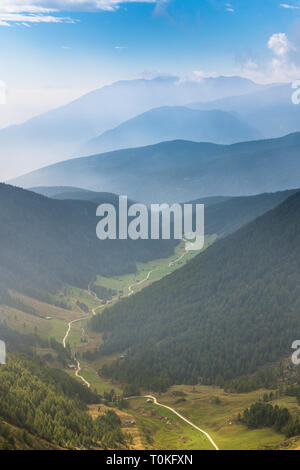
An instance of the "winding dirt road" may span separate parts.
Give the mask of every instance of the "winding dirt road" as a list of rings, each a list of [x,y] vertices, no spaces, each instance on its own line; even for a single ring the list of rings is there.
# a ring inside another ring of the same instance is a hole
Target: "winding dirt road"
[[[152,269],[154,270],[149,271],[146,278],[142,280],[137,283],[135,283],[129,286],[128,288],[129,292],[128,296],[132,295],[133,293],[134,295],[134,290],[133,292],[132,288],[137,286],[143,283],[148,281],[150,276],[156,269]]]
[[[75,376],[81,379],[88,388],[90,388],[90,383],[86,380],[80,375],[79,374],[80,370],[81,372],[81,366],[79,361],[77,358],[77,368],[75,372]]]
[[[190,421],[178,412],[173,408],[169,406],[162,404],[158,402],[157,398],[151,395],[145,395],[143,398],[151,399],[155,405],[162,407],[167,409],[191,426],[201,433],[206,436],[206,437],[215,449],[215,450],[219,450],[217,445],[209,434],[205,431]],[[68,323],[68,328],[65,336],[63,339],[63,345],[66,349],[66,342],[71,330],[72,324],[84,320],[90,319],[92,317],[90,315],[72,321]],[[132,288],[143,283],[148,281],[152,273],[155,269],[149,271],[145,279],[142,280],[137,283],[133,284],[128,287],[129,291],[128,297],[129,296],[135,293]],[[90,389],[91,384],[85,379],[80,375],[81,367],[79,360],[76,357],[77,364],[77,368],[75,372],[75,376],[81,379],[84,384]],[[171,266],[179,261],[184,257],[186,252],[177,259],[168,265]],[[92,315],[96,315],[96,310],[101,306],[92,309]],[[89,292],[96,298],[97,298],[96,294],[89,290]],[[128,397],[128,399],[135,398],[142,398],[140,397]],[[106,305],[100,305],[104,308]]]
[[[63,339],[62,343],[64,348],[66,348],[66,341],[69,335],[71,330],[72,324],[80,321],[85,320],[90,318],[90,316],[86,316],[72,321],[68,323],[68,328],[65,337]]]
[[[129,296],[135,293],[135,291],[133,291],[133,287],[139,286],[139,285],[148,281],[150,277],[151,274],[159,268],[155,268],[155,269],[149,271],[145,279],[142,280],[137,283],[131,284],[128,288],[129,292],[128,296]],[[188,253],[183,253],[179,258],[169,263],[169,267],[173,266],[175,264],[181,260]]]
[[[187,253],[183,253],[180,257],[169,263],[169,267],[173,266],[175,264],[185,257]]]
[[[79,322],[83,320],[88,320],[92,317],[89,315],[72,321],[68,323],[68,326],[67,331],[64,338],[63,339],[62,343],[64,348],[66,348],[66,342],[70,333],[73,324],[77,322]],[[77,368],[75,372],[75,376],[81,379],[85,385],[86,385],[89,389],[91,385],[85,378],[80,375],[81,367],[79,360],[76,357],[77,364]],[[92,315],[95,316],[96,314],[96,310],[100,308],[100,307],[104,308],[106,306],[101,304],[100,306],[91,309]],[[95,299],[100,300],[97,296],[90,288],[90,286],[88,286],[88,290],[89,292]],[[82,329],[83,333],[84,335],[84,329]]]
[[[203,431],[185,418],[173,409],[165,405],[160,404],[155,397],[149,395],[145,398],[151,398],[157,406],[161,406],[167,408],[177,415],[182,419],[195,428],[199,431],[206,435],[217,451],[218,449],[217,447],[209,435],[204,431]],[[64,348],[66,348],[66,342],[70,333],[73,323],[79,322],[83,320],[87,320],[91,318],[90,315],[72,321],[68,323],[67,331],[63,339],[62,343]],[[133,288],[142,284],[148,281],[152,273],[159,268],[156,268],[149,271],[145,279],[142,280],[127,287],[129,291],[128,296],[134,294]],[[77,368],[75,372],[75,376],[81,379],[86,386],[90,388],[91,384],[85,379],[80,375],[81,367],[79,360],[76,357],[77,364]],[[91,309],[92,315],[95,316],[97,311],[100,307],[105,308],[105,305],[102,304],[99,306]],[[175,264],[183,258],[187,254],[185,253],[178,258],[173,261],[174,262],[169,263],[169,267]],[[88,291],[96,300],[100,300],[97,295],[97,294],[92,291],[89,284]]]
[[[68,323],[68,328],[65,336],[63,339],[63,347],[66,348],[66,342],[68,337],[71,330],[72,324],[80,321],[90,319],[90,316],[86,316],[72,321]],[[81,369],[80,363],[78,359],[76,359],[77,363],[77,368],[75,372],[75,376],[81,379],[88,388],[90,388],[90,383],[83,378],[79,373],[80,373]]]
[[[215,450],[219,450],[218,446],[216,444],[209,434],[205,431],[200,428],[183,416],[170,406],[164,405],[158,402],[157,398],[151,395],[147,395],[143,397],[145,398],[152,399],[154,404],[161,407],[168,409],[188,424],[206,436],[215,449]]]

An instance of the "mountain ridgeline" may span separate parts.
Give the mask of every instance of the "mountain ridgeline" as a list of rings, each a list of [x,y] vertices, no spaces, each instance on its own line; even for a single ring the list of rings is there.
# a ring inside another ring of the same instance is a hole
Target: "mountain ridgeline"
[[[205,111],[190,109],[186,107],[174,107],[168,107],[156,108],[134,118],[105,133],[94,139],[84,146],[83,149],[86,153],[91,154],[115,150],[123,148],[139,147],[153,144],[165,141],[170,141],[178,139],[196,141],[201,142],[206,141],[221,144],[228,144],[261,138],[262,136],[259,132],[240,119],[233,113],[216,110],[211,110]]]
[[[70,158],[77,155],[83,144],[91,139],[131,118],[158,106],[181,106],[186,103],[211,100],[228,96],[239,95],[264,88],[262,85],[258,85],[251,81],[240,77],[227,77],[205,78],[199,82],[182,80],[178,77],[157,77],[153,79],[122,80],[92,91],[67,104],[37,116],[19,125],[14,125],[0,131],[0,143],[2,163],[2,178],[10,178],[16,175],[17,170],[19,175],[50,163],[54,163],[66,158]]]
[[[230,145],[221,145],[183,141],[165,142],[150,146],[116,151],[62,162],[28,174],[14,180],[13,183],[24,187],[50,186],[76,186],[96,191],[103,191],[126,195],[130,198],[139,202],[156,203],[185,201],[195,199],[195,195],[202,198],[219,195],[228,196],[244,196],[267,192],[282,191],[298,187],[300,179],[300,132],[277,139],[254,141]]]
[[[57,187],[53,188],[35,188],[35,193],[6,185],[0,185],[0,193],[1,197],[0,212],[2,222],[0,232],[2,242],[0,253],[1,267],[0,276],[1,298],[5,300],[5,288],[14,289],[34,297],[45,298],[45,294],[57,291],[62,283],[83,287],[87,287],[98,275],[110,276],[136,271],[136,263],[171,256],[179,240],[112,240],[100,241],[96,236],[96,225],[99,220],[96,216],[96,208],[99,203],[111,203],[115,208],[118,215],[118,196],[110,193],[96,193],[78,188]],[[280,203],[296,190],[239,198],[221,197],[201,199],[193,202],[205,204],[205,231],[207,235],[224,236],[234,231]],[[40,192],[58,199],[52,199],[36,193]]]
[[[69,187],[53,187],[42,187],[30,188],[30,190],[34,192],[50,198],[61,200],[67,200],[88,201],[97,204],[97,205],[105,203],[113,204],[116,208],[119,203],[119,196],[113,193],[97,192],[86,190],[81,188]],[[134,203],[133,201],[128,201],[128,205]]]
[[[294,188],[293,190],[283,191],[272,193],[267,193],[251,196],[238,197],[220,196],[199,199],[186,202],[193,205],[194,213],[195,218],[195,208],[196,204],[204,204],[205,208],[205,234],[210,235],[225,236],[232,233],[261,215],[277,206],[291,195],[299,190]],[[80,188],[64,187],[40,187],[30,189],[38,193],[55,199],[64,200],[78,200],[94,202],[98,204],[106,202],[114,204],[117,208],[119,200],[117,195],[109,193],[98,193]],[[128,206],[135,202],[129,200]],[[171,217],[171,222],[173,225],[173,220]],[[172,227],[170,232],[173,233]]]
[[[295,189],[295,190],[283,191],[272,193],[266,193],[252,196],[236,197],[231,197],[223,201],[206,205],[205,200],[194,201],[193,204],[201,203],[205,203],[205,233],[208,235],[218,235],[219,237],[223,237],[233,233],[248,223],[272,209],[276,207],[290,196],[299,191],[299,189]]]
[[[293,91],[290,84],[263,87],[240,96],[232,96],[210,101],[189,104],[183,107],[174,106],[155,108],[120,124],[115,128],[105,132],[87,143],[83,148],[87,153],[96,153],[123,148],[134,147],[153,144],[162,141],[180,139],[199,141],[207,141],[217,143],[230,143],[263,138],[270,139],[299,131],[300,108],[292,103],[292,95]]]
[[[202,102],[189,104],[190,109],[195,109],[204,111],[217,109],[226,112],[231,112],[237,116],[251,127],[259,130],[263,138],[274,138],[299,131],[300,113],[300,107],[292,102],[292,95],[294,92],[290,84],[267,86],[262,90],[256,90],[241,96],[233,96],[215,100],[206,103]]]
[[[290,353],[291,344],[300,334],[300,193],[296,192],[281,204],[233,234],[218,241],[179,270],[131,297],[108,309],[91,320],[93,328],[103,334],[104,343],[99,350],[104,354],[126,353],[125,359],[115,361],[102,369],[102,373],[124,383],[132,383],[147,389],[162,390],[173,384],[222,383],[237,377],[255,372],[259,367],[282,359]]]

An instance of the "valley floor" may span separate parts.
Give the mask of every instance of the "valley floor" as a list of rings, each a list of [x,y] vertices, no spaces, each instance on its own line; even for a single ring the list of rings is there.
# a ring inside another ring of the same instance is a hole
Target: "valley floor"
[[[250,430],[237,419],[239,413],[263,397],[265,389],[245,394],[227,393],[217,387],[177,385],[166,392],[155,396],[161,404],[171,407],[202,430],[209,434],[215,445],[200,431],[168,409],[147,402],[147,398],[141,397],[126,400],[126,408],[120,410],[115,408],[116,413],[120,416],[123,430],[130,436],[128,445],[131,449],[184,450],[211,449],[218,446],[221,450],[232,449],[240,450],[261,449],[300,449],[300,438],[287,439],[281,434],[270,428]],[[198,253],[193,252],[186,253],[182,244],[172,258],[138,265],[138,273],[111,278],[98,277],[96,285],[115,290],[116,294],[105,304],[89,288],[87,291],[68,286],[54,300],[67,304],[70,309],[54,306],[16,294],[23,304],[34,309],[39,315],[29,314],[17,309],[0,307],[0,319],[5,321],[12,328],[23,333],[35,333],[44,338],[54,338],[65,347],[69,345],[73,354],[77,357],[73,367],[68,369],[67,373],[83,382],[83,386],[87,386],[101,394],[108,392],[113,388],[116,394],[122,394],[122,385],[114,383],[101,377],[98,372],[102,365],[115,359],[119,356],[101,357],[93,361],[82,360],[80,356],[83,352],[95,350],[102,343],[101,335],[89,329],[88,321],[92,316],[123,298],[131,295],[176,270]],[[300,416],[300,410],[295,398],[283,396],[271,403],[287,407],[294,417]],[[105,412],[106,406],[102,404],[89,406],[89,413],[95,418]],[[34,446],[44,448],[45,443],[36,441]],[[42,355],[47,355],[47,350],[41,349],[36,352]],[[83,304],[87,307],[87,312],[81,309]],[[213,242],[213,238],[207,241],[207,245]]]

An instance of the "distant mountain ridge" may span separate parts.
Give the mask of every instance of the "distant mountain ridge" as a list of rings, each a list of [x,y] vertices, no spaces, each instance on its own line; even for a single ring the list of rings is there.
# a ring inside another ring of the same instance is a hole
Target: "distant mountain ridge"
[[[250,126],[233,113],[216,110],[201,111],[184,107],[162,107],[153,109],[119,125],[118,127],[108,131],[87,143],[82,149],[90,154],[110,151],[125,148],[139,147],[153,144],[165,141],[179,140],[205,141],[222,144],[229,144],[249,140],[256,140],[262,137],[258,130]]]
[[[0,160],[2,179],[7,179],[16,175],[16,171],[21,174],[75,155],[83,143],[96,136],[143,112],[159,106],[176,106],[191,102],[215,99],[236,94],[242,94],[263,88],[249,80],[238,77],[223,77],[203,79],[199,82],[181,80],[177,77],[158,77],[150,80],[143,79],[120,81],[93,91],[63,106],[33,118],[20,125],[12,126],[0,131]]]
[[[26,187],[43,186],[76,186],[96,191],[124,194],[130,198],[142,202],[179,202],[218,195],[229,196],[243,196],[292,189],[299,186],[300,176],[300,132],[280,138],[247,142],[230,145],[222,145],[184,141],[165,142],[147,147],[128,149],[65,161],[36,171],[13,180],[13,184]]]
[[[197,204],[204,204],[205,208],[205,235],[217,235],[217,237],[224,237],[234,232],[263,214],[277,206],[289,197],[299,191],[299,189],[294,189],[285,191],[272,193],[265,193],[252,196],[236,197],[229,197],[219,196],[208,198],[197,199],[193,201],[188,201],[181,204],[192,204],[194,212]],[[31,190],[46,195],[51,194],[51,198],[63,200],[87,200],[96,203],[113,203],[117,208],[119,203],[118,196],[108,193],[98,193],[90,191],[86,191],[80,188],[56,187],[39,187]],[[135,203],[129,200],[128,205]]]
[[[202,102],[186,105],[192,109],[205,110],[212,110],[217,109],[229,112],[235,113],[246,123],[250,126],[253,126],[260,131],[263,138],[274,138],[300,131],[300,106],[292,103],[292,95],[295,91],[290,84],[284,84],[266,88],[262,90],[257,90],[238,97],[237,96],[227,97],[206,103]]]
[[[117,206],[119,202],[119,197],[117,194],[106,192],[96,192],[80,188],[63,186],[57,186],[59,187],[52,186],[54,187],[44,187],[28,188],[33,192],[37,193],[50,198],[61,200],[67,200],[88,201],[96,204],[109,203]],[[130,201],[127,202],[130,203]]]

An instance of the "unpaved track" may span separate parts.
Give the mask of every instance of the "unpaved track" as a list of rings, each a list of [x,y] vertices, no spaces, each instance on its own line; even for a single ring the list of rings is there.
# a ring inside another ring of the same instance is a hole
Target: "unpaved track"
[[[145,279],[142,280],[129,286],[128,288],[129,292],[128,296],[129,296],[135,293],[135,291],[133,291],[133,287],[139,286],[139,285],[148,281],[150,277],[151,274],[159,268],[152,269],[154,270],[149,271]],[[170,262],[168,266],[170,267],[177,263],[178,262],[185,257],[187,253],[183,253],[179,258],[174,260],[175,261]]]
[[[150,277],[150,275],[158,268],[154,269],[148,272],[148,273],[145,279],[140,281],[137,283],[133,284],[128,287],[129,292],[128,296],[132,295],[133,293],[134,295],[134,290],[133,292],[132,288],[137,286],[143,283],[148,281]]]
[[[220,450],[217,445],[209,434],[205,431],[193,423],[182,415],[173,408],[169,406],[162,404],[158,402],[157,398],[151,395],[146,395],[142,398],[146,398],[153,400],[153,403],[156,405],[167,409],[177,416],[189,425],[201,433],[206,436],[206,437],[216,450]],[[90,319],[90,315],[79,319],[74,320],[68,323],[68,328],[65,336],[63,339],[63,345],[66,349],[66,342],[68,337],[71,330],[72,324],[80,321]],[[145,279],[133,284],[128,287],[129,291],[128,296],[134,294],[133,287],[141,284],[148,281],[151,274],[157,269],[152,269],[154,270],[149,271]],[[80,375],[81,367],[79,360],[76,357],[77,364],[77,368],[75,372],[75,376],[81,379],[84,384],[90,389],[91,384],[85,379]],[[186,252],[177,259],[169,264],[170,267],[182,259],[186,254]],[[92,309],[92,314],[96,316],[96,310],[101,306]],[[96,298],[98,297],[89,288],[89,292]],[[129,397],[126,399],[136,398],[140,398],[142,397]],[[100,305],[104,308],[106,305]]]
[[[68,326],[66,334],[62,342],[64,348],[66,348],[66,342],[70,333],[73,324],[77,322],[79,322],[83,320],[88,320],[92,317],[90,315],[72,321],[68,323]],[[85,385],[89,388],[91,386],[89,382],[80,375],[81,367],[79,360],[76,357],[77,364],[77,368],[75,372],[75,376],[81,379]],[[94,317],[96,314],[96,310],[100,308],[100,307],[104,308],[105,306],[106,305],[101,305],[92,309],[91,308],[92,314]],[[89,292],[95,299],[100,300],[94,292],[88,287]],[[82,330],[84,335],[84,327]]]
[[[205,434],[213,445],[218,450],[216,446],[208,434],[204,431],[203,431],[178,413],[173,409],[164,405],[159,404],[156,398],[148,395],[148,398],[152,398],[155,404],[169,409],[176,414],[182,419],[194,427],[201,432]],[[66,348],[66,342],[71,330],[72,324],[83,320],[87,320],[91,318],[90,315],[72,321],[68,323],[68,328],[65,336],[63,339],[63,347]],[[148,281],[152,273],[159,268],[156,268],[149,271],[145,279],[131,285],[128,288],[129,291],[128,296],[134,294],[133,288],[142,284]],[[75,372],[75,376],[81,379],[86,386],[90,389],[90,383],[80,375],[81,367],[79,360],[76,357],[77,364],[77,368]],[[183,258],[187,253],[183,253],[179,258],[174,260],[173,262],[169,263],[169,267],[175,264]],[[89,284],[88,291],[96,300],[100,300],[97,295],[97,294],[92,291]],[[100,307],[105,308],[105,305],[101,305],[91,309],[92,315],[95,316],[96,314],[96,310],[100,308]]]
[[[188,424],[206,436],[215,449],[215,450],[219,450],[218,446],[216,444],[212,438],[208,433],[197,426],[182,415],[173,408],[169,406],[165,405],[162,404],[158,402],[157,398],[151,395],[147,395],[142,398],[144,398],[152,399],[154,404],[161,407],[165,408],[169,410],[180,418]],[[132,398],[140,398],[142,397],[129,397],[129,399]]]
[[[75,372],[75,376],[81,379],[88,388],[90,388],[90,383],[82,377],[79,373],[81,370],[81,366],[79,361],[77,358],[77,370]]]
[[[63,347],[66,348],[66,341],[68,337],[71,330],[72,324],[80,321],[89,319],[90,317],[91,316],[86,316],[72,321],[68,323],[68,328],[65,337],[63,339],[62,344],[63,342]]]
[[[68,328],[65,336],[63,340],[63,347],[66,348],[66,342],[68,337],[71,330],[72,324],[80,321],[90,319],[90,316],[86,316],[72,321],[68,323]],[[77,363],[77,368],[75,372],[75,376],[81,379],[88,388],[90,388],[90,383],[83,378],[79,373],[80,373],[81,369],[80,363],[78,359],[76,359]]]
[[[183,253],[180,257],[169,263],[169,267],[173,266],[175,264],[185,257],[187,253]]]

